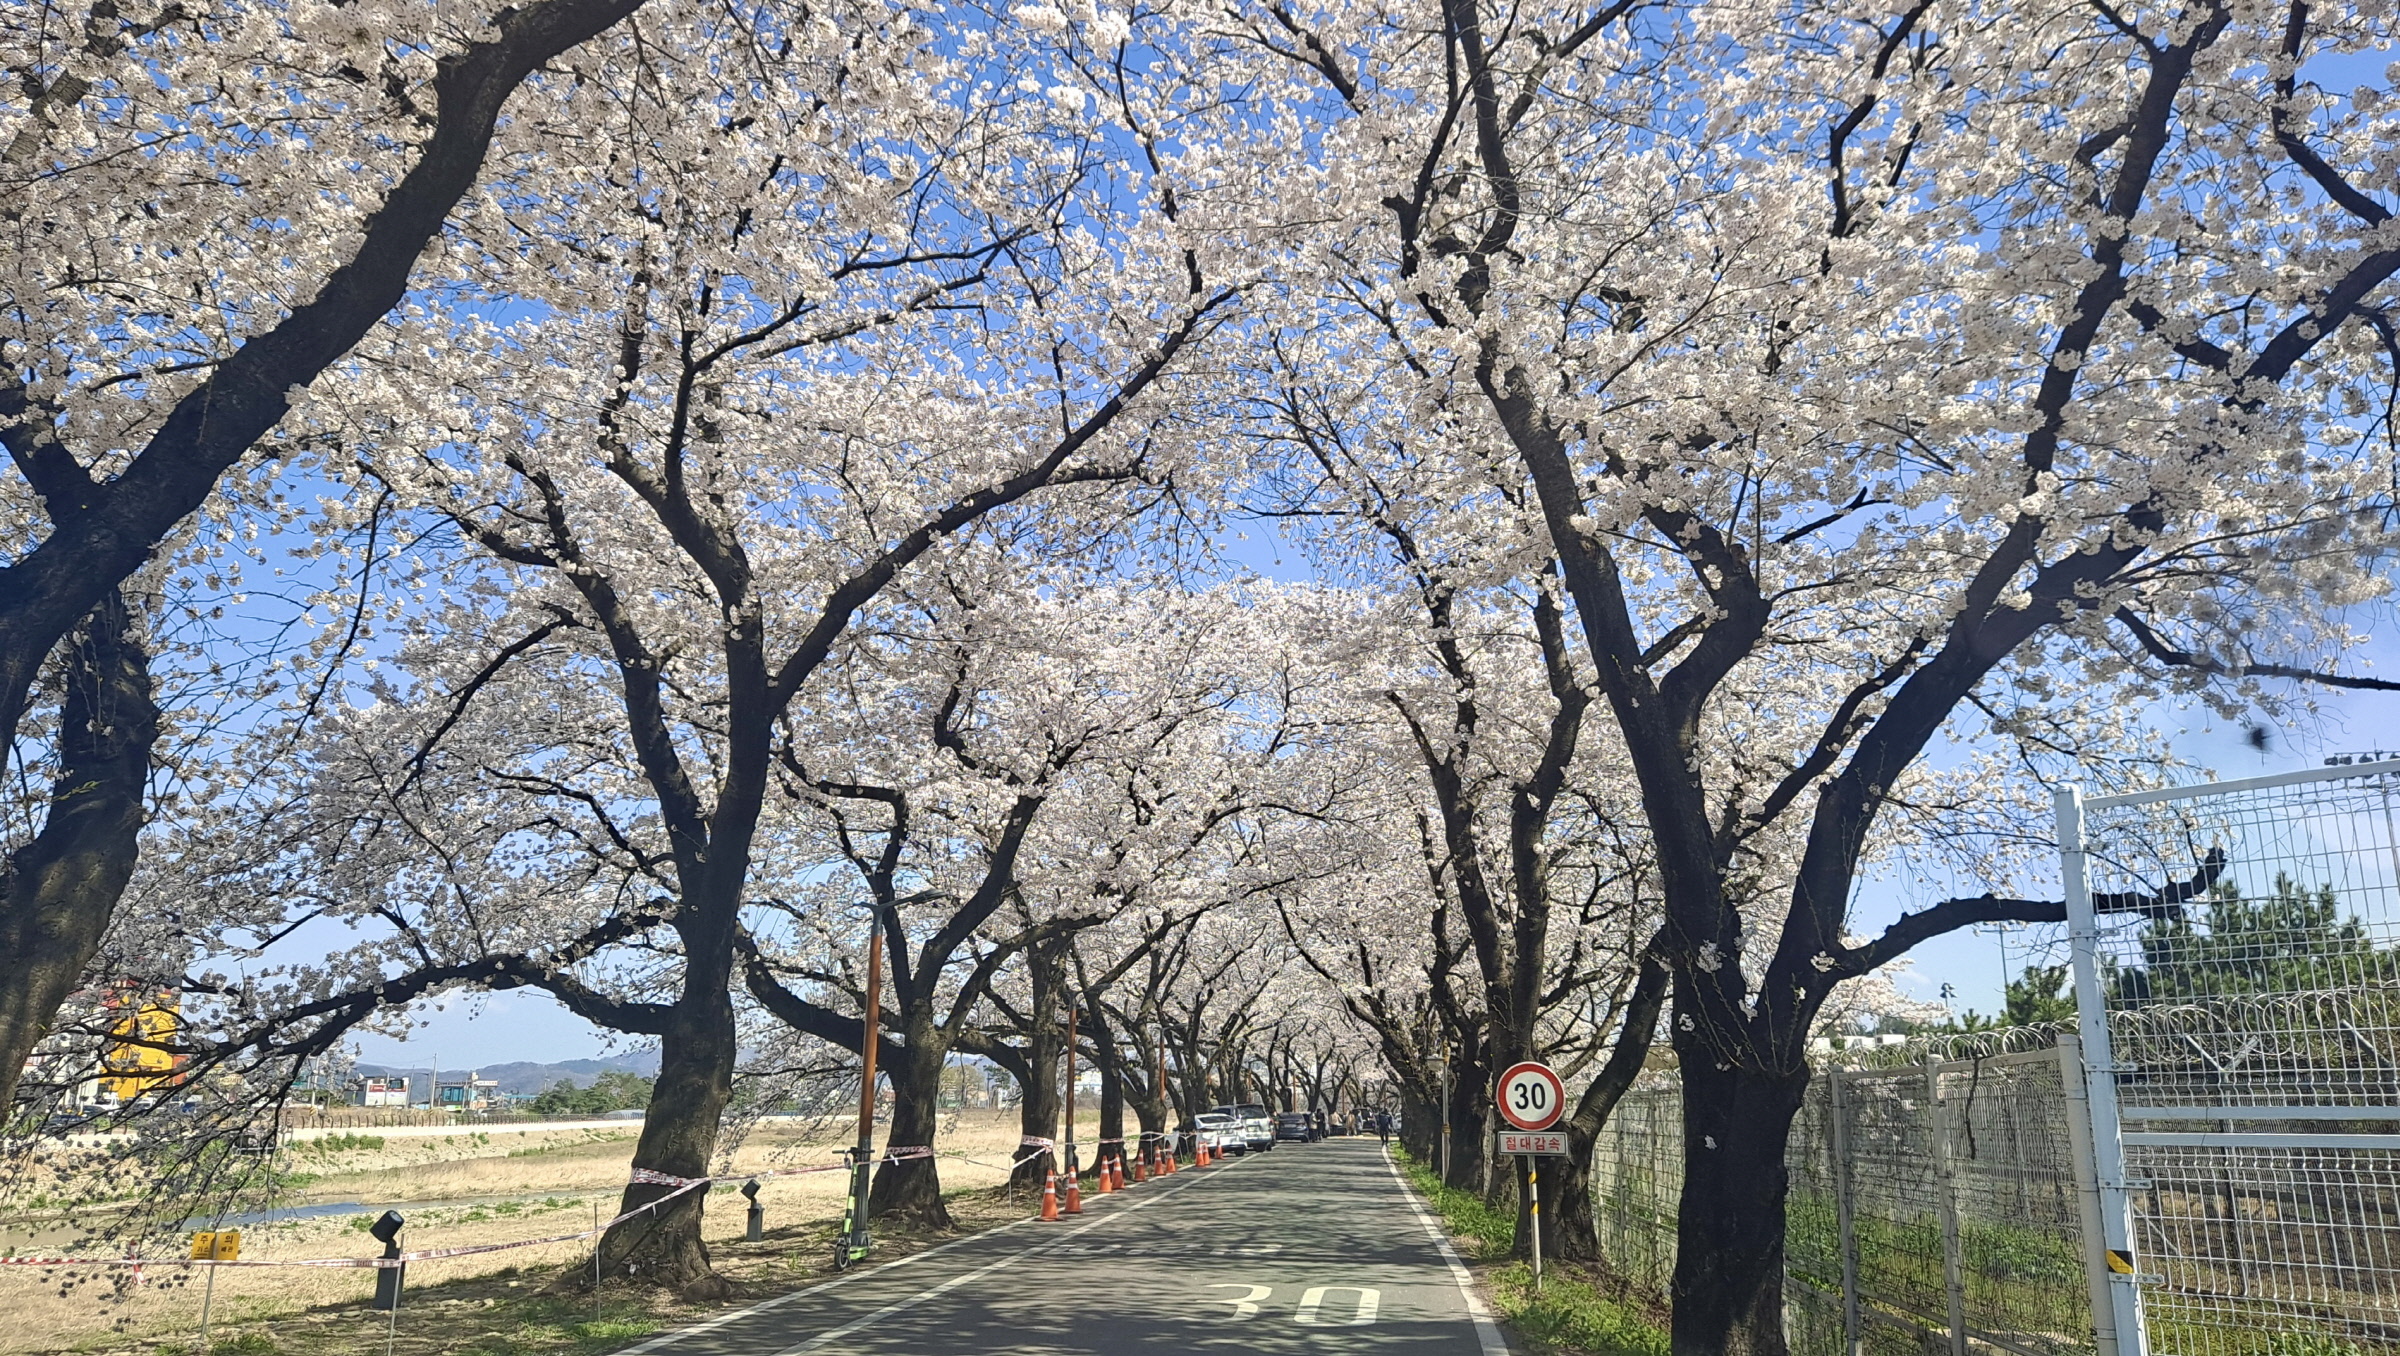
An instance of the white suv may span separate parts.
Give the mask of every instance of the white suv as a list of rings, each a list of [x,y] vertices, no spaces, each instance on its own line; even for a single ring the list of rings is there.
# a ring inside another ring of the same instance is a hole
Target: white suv
[[[1275,1147],[1274,1123],[1271,1115],[1263,1104],[1238,1104],[1214,1108],[1211,1114],[1230,1118],[1237,1123],[1246,1151],[1264,1152]]]
[[[1218,1112],[1210,1112],[1196,1115],[1193,1122],[1199,1144],[1213,1154],[1230,1153],[1240,1154],[1246,1152],[1246,1138],[1238,1122],[1231,1116]]]

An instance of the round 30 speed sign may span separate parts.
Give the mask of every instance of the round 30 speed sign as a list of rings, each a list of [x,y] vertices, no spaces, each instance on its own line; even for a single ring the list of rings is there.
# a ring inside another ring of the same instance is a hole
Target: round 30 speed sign
[[[1511,1066],[1502,1075],[1499,1083],[1501,1116],[1512,1126],[1522,1131],[1540,1131],[1548,1129],[1560,1118],[1564,1108],[1564,1090],[1562,1081],[1547,1065],[1527,1060]]]

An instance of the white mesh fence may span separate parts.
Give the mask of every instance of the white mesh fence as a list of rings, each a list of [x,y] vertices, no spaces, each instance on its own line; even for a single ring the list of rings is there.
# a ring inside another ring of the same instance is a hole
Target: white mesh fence
[[[2362,1356],[2400,1351],[2400,832],[2400,762],[2097,800],[2080,807],[2085,866],[2096,915],[2084,999],[2105,1011],[2109,1052],[2094,1059],[2094,1095],[2113,1094],[2122,1128],[2124,1194],[2150,1351],[2163,1356]]]

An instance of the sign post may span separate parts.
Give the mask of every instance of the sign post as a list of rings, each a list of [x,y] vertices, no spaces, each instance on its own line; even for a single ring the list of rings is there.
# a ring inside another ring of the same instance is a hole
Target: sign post
[[[201,1261],[233,1261],[239,1258],[240,1234],[238,1230],[196,1231],[191,1238],[190,1258]],[[200,1327],[200,1342],[203,1352],[207,1349],[213,1299],[213,1288],[217,1268],[211,1265],[207,1270]]]
[[[1527,1186],[1531,1229],[1533,1279],[1536,1294],[1540,1294],[1542,1277],[1541,1229],[1538,1163],[1540,1155],[1566,1153],[1566,1135],[1550,1131],[1563,1113],[1565,1097],[1563,1082],[1545,1063],[1524,1060],[1504,1070],[1499,1081],[1499,1108],[1502,1118],[1519,1133],[1500,1132],[1500,1152],[1518,1155]]]

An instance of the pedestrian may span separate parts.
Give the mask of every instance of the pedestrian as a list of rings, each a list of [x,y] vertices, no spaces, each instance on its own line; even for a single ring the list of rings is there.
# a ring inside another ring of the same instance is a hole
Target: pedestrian
[[[1390,1111],[1377,1111],[1376,1116],[1377,1128],[1383,1143],[1388,1144],[1392,1127],[1392,1118]]]

